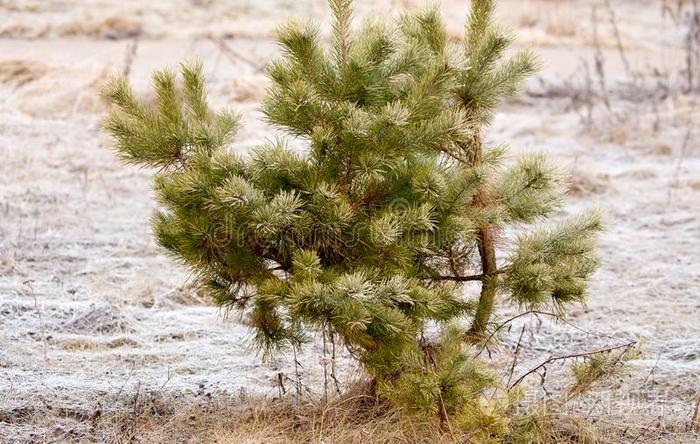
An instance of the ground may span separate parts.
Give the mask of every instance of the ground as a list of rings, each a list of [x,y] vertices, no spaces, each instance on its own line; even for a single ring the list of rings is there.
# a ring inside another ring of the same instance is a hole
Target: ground
[[[296,370],[291,358],[265,363],[248,347],[246,326],[207,303],[206,297],[188,284],[188,272],[157,247],[151,238],[149,218],[154,208],[149,172],[119,164],[100,125],[106,108],[97,91],[112,73],[125,73],[145,94],[152,70],[196,57],[203,59],[213,106],[233,106],[244,114],[244,125],[233,149],[244,151],[276,134],[262,122],[257,105],[266,88],[263,66],[277,51],[269,34],[290,15],[324,20],[328,13],[324,0],[244,0],[110,1],[0,0],[0,361],[0,442],[58,441],[85,438],[87,418],[149,391],[194,399],[221,394],[277,396],[279,375],[293,379],[297,369],[314,397],[322,387],[321,344],[309,344]],[[700,439],[689,427],[697,405],[700,385],[700,176],[700,155],[698,42],[687,38],[689,9],[670,1],[503,0],[498,16],[519,35],[518,45],[531,46],[542,58],[544,68],[517,98],[503,105],[486,137],[491,143],[509,143],[514,153],[545,150],[571,175],[570,197],[562,216],[597,207],[604,211],[609,226],[601,242],[602,268],[594,277],[587,305],[572,312],[571,325],[532,315],[519,318],[501,335],[494,361],[521,345],[513,375],[521,375],[550,356],[600,349],[626,341],[639,341],[643,351],[621,374],[602,385],[572,409],[585,412],[587,419],[624,429],[621,442],[690,442]],[[357,16],[395,14],[420,2],[357,0]],[[542,391],[539,377],[528,378],[534,397],[561,389],[567,381],[567,367],[551,366]],[[466,2],[445,0],[440,3],[454,37],[460,34]],[[504,320],[518,313],[503,302],[499,315]],[[349,370],[341,373],[344,385],[357,374]],[[503,233],[504,244],[513,233]]]

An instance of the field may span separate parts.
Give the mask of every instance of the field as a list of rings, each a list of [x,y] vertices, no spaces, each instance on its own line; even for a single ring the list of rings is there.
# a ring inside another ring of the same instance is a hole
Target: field
[[[149,172],[119,164],[100,125],[108,107],[99,96],[99,89],[112,73],[125,73],[140,92],[147,93],[152,70],[198,57],[204,62],[213,106],[235,106],[244,116],[243,127],[233,148],[242,152],[276,135],[263,121],[257,107],[267,85],[263,66],[278,51],[269,34],[291,15],[326,20],[325,0],[196,0],[116,1],[0,0],[0,443],[130,440],[119,431],[117,414],[162,396],[188,408],[226,399],[245,405],[245,399],[280,396],[279,380],[287,381],[287,391],[300,375],[309,399],[323,395],[322,344],[316,340],[298,358],[264,362],[250,350],[246,326],[208,304],[206,296],[188,284],[188,273],[153,243],[148,220],[154,208]],[[518,35],[518,45],[533,47],[545,66],[518,97],[503,105],[486,137],[490,144],[508,143],[515,152],[545,151],[571,174],[569,201],[561,216],[596,207],[603,209],[609,226],[601,242],[602,268],[595,276],[587,306],[575,309],[567,324],[536,316],[519,317],[502,337],[492,360],[508,358],[519,342],[521,351],[513,373],[518,376],[549,357],[603,348],[625,341],[639,341],[642,352],[623,373],[605,382],[570,409],[613,435],[618,442],[699,442],[700,436],[690,429],[700,397],[700,125],[700,23],[690,26],[693,6],[654,0],[503,0],[498,17]],[[422,6],[417,0],[357,0],[357,16],[398,15],[403,9]],[[533,393],[557,393],[570,379],[566,366],[551,365],[546,378],[529,378]],[[443,0],[440,4],[454,37],[461,34],[466,8],[464,1]],[[341,355],[341,385],[347,386],[357,374]],[[504,307],[498,316],[505,320],[515,313]],[[155,426],[143,438],[163,432]]]

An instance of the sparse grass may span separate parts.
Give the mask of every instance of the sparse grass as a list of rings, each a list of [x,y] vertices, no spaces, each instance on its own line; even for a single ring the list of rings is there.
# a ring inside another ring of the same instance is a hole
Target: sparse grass
[[[582,171],[575,167],[568,180],[568,192],[570,196],[581,197],[590,196],[605,193],[610,187],[611,178],[609,174],[597,173],[593,173],[588,170]]]
[[[0,63],[0,84],[8,84],[16,87],[20,87],[36,80],[46,74],[47,70],[45,66],[37,62],[32,62],[21,60],[7,60]]]
[[[298,402],[292,398],[277,399],[236,397],[220,393],[174,394],[160,391],[124,394],[117,400],[108,395],[92,410],[69,409],[34,401],[33,406],[0,411],[0,421],[17,425],[30,425],[45,432],[33,434],[32,442],[59,442],[154,443],[158,442],[239,444],[244,443],[280,444],[285,443],[428,443],[433,444],[502,442],[514,444],[607,443],[693,442],[697,434],[678,425],[667,423],[659,419],[639,418],[625,424],[602,422],[594,425],[588,415],[566,412],[547,403],[531,405],[525,414],[512,417],[509,437],[502,440],[477,440],[468,432],[460,432],[441,427],[438,421],[416,419],[368,395],[368,384],[359,384],[344,395],[331,399],[328,403]]]
[[[362,443],[372,442],[395,443],[450,443],[459,440],[466,443],[467,436],[457,437],[442,429],[437,422],[407,417],[398,410],[378,401],[367,393],[367,385],[358,385],[346,394],[335,398],[327,403],[297,402],[292,399],[236,399],[226,396],[206,397],[195,400],[177,396],[172,397],[155,394],[148,395],[139,403],[130,402],[98,421],[93,437],[110,442],[130,442],[134,439],[147,442],[189,442],[194,439],[198,442],[239,443],[301,443],[305,442]]]
[[[57,34],[62,37],[86,36],[98,39],[114,40],[118,39],[133,38],[138,36],[143,32],[143,27],[141,23],[135,20],[116,16],[112,16],[96,22],[91,22],[82,20],[65,24],[57,28]]]
[[[524,3],[516,9],[514,16],[515,25],[524,28],[535,28],[539,27],[543,29],[546,35],[558,38],[567,38],[576,36],[579,32],[579,22],[575,14],[570,6],[563,6],[558,2],[553,2],[550,0],[539,0],[537,1]]]
[[[139,347],[141,344],[136,340],[127,336],[119,336],[112,339],[106,340],[91,337],[83,335],[61,335],[61,337],[53,337],[49,340],[52,345],[56,345],[66,350],[105,350],[123,347]]]

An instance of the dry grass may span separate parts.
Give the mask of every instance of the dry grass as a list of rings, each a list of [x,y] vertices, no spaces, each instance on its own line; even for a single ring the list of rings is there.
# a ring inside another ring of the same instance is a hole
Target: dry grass
[[[563,5],[558,2],[553,2],[550,0],[539,0],[534,2],[530,2],[526,4],[515,6],[515,11],[512,18],[518,28],[535,28],[539,27],[543,29],[546,35],[557,38],[568,38],[576,36],[580,31],[580,18],[576,16],[575,11],[568,5]]]
[[[167,394],[160,391],[128,394],[117,400],[106,397],[91,411],[64,408],[35,402],[31,407],[0,410],[0,421],[17,425],[32,425],[35,430],[44,430],[31,436],[31,442],[100,442],[109,443],[160,442],[242,444],[263,443],[270,444],[293,443],[423,443],[438,444],[484,442],[474,440],[469,432],[451,431],[437,422],[408,416],[368,395],[366,384],[355,386],[348,394],[337,397],[326,403],[297,402],[291,398],[281,399],[234,397],[227,394],[200,392],[196,394]],[[690,442],[697,436],[690,431],[645,418],[622,426],[618,424],[593,424],[583,415],[567,414],[542,404],[530,409],[530,414],[512,418],[512,436],[488,442],[531,443],[549,444],[557,443]]]
[[[168,396],[157,393],[148,394],[140,400],[132,399],[110,413],[99,414],[83,438],[109,442],[206,442],[229,443],[301,443],[305,442],[362,443],[372,442],[393,443],[435,443],[467,442],[468,436],[454,436],[442,429],[436,422],[410,419],[398,411],[368,395],[367,385],[358,385],[347,394],[336,398],[325,404],[321,403],[296,402],[292,399],[258,399],[234,398],[224,395],[199,394],[195,398],[184,396]]]
[[[143,27],[141,23],[135,20],[115,16],[108,17],[100,21],[92,22],[82,20],[65,24],[61,26],[57,29],[57,35],[63,37],[69,37],[84,36],[99,39],[116,40],[137,37],[142,33]]]
[[[568,190],[570,195],[578,197],[590,196],[606,192],[610,186],[611,178],[609,174],[592,174],[588,173],[584,174],[577,171],[569,178],[568,185]]]
[[[40,78],[46,74],[47,70],[45,66],[37,62],[33,62],[21,60],[8,60],[0,62],[0,84],[5,84],[17,88],[34,81]]]
[[[139,347],[141,344],[136,340],[127,336],[120,336],[110,340],[98,339],[89,336],[79,335],[70,335],[63,337],[51,337],[49,341],[52,344],[67,350],[106,350],[124,347]]]

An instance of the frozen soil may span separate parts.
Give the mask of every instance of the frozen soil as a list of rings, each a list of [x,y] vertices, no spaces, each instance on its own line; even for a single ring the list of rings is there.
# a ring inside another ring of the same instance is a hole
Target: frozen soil
[[[244,114],[244,126],[233,149],[243,151],[274,136],[274,130],[262,124],[257,106],[267,84],[260,68],[276,51],[269,32],[290,15],[325,18],[324,1],[113,1],[77,2],[16,0],[0,2],[0,428],[0,442],[58,441],[81,438],[96,407],[107,410],[144,391],[158,391],[196,400],[205,393],[278,395],[278,373],[295,377],[292,357],[264,363],[248,347],[246,326],[208,304],[206,297],[188,284],[188,273],[153,243],[148,220],[154,208],[149,172],[118,164],[99,125],[107,106],[98,97],[99,86],[113,73],[126,71],[138,90],[146,93],[151,70],[199,56],[205,63],[213,106],[232,105]],[[503,1],[499,14],[543,57],[545,70],[529,83],[525,93],[503,105],[487,138],[494,143],[510,143],[514,152],[547,151],[572,175],[570,201],[561,216],[596,207],[604,209],[610,225],[600,245],[604,264],[593,280],[587,306],[576,308],[569,319],[579,329],[541,317],[522,317],[501,335],[493,360],[506,359],[519,341],[521,350],[514,373],[518,376],[550,356],[598,349],[633,339],[643,344],[643,355],[630,362],[628,370],[602,385],[574,407],[600,423],[633,430],[620,440],[690,442],[700,438],[687,430],[700,389],[700,140],[697,113],[700,95],[682,92],[683,28],[661,14],[661,2],[613,1],[624,60],[604,2],[576,0],[563,2]],[[317,397],[322,390],[321,344],[316,340],[299,357],[302,380]],[[399,11],[412,1],[358,2],[358,15]],[[543,387],[554,394],[571,380],[565,366],[551,365]],[[443,5],[452,33],[459,34],[464,2],[444,0]],[[597,43],[603,60],[604,90],[593,66]],[[356,374],[341,357],[341,382],[345,383]],[[504,303],[498,317],[506,319],[518,313]],[[539,377],[533,376],[531,393],[541,393]],[[593,35],[592,7],[599,16]],[[476,288],[464,289],[473,298]],[[503,233],[504,244],[513,233]]]

